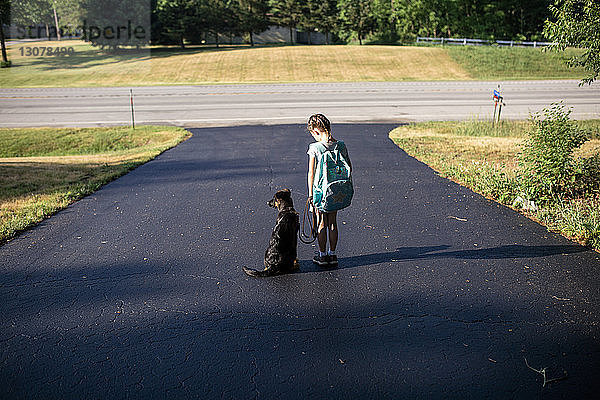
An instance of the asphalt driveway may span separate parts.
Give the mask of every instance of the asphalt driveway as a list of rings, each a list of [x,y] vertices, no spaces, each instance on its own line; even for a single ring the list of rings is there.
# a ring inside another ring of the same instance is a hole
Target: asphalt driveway
[[[600,390],[599,255],[561,237],[518,214],[436,175],[433,171],[396,147],[386,136],[394,125],[334,125],[334,135],[346,141],[355,170],[356,199],[350,209],[340,212],[340,267],[325,271],[310,263],[315,247],[299,244],[300,273],[264,279],[246,277],[241,266],[260,268],[275,214],[265,203],[276,189],[290,187],[299,211],[305,199],[308,135],[300,125],[192,129],[192,138],[72,206],[0,248],[0,399],[230,398],[234,399],[377,398],[595,398]],[[547,379],[565,377],[543,387],[543,376],[525,366],[525,358],[534,369],[546,368]]]

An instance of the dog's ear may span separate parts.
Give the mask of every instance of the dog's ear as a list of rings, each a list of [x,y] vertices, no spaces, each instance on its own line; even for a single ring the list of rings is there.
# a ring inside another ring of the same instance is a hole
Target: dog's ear
[[[284,189],[282,190],[281,190],[276,193],[276,197],[282,199],[287,200],[291,199],[291,191],[288,189]]]

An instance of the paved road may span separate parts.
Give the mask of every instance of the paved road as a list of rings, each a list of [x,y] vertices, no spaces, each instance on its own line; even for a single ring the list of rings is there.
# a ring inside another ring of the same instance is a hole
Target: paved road
[[[335,125],[335,133],[347,142],[355,169],[356,198],[351,209],[340,213],[340,268],[322,271],[310,262],[314,248],[300,245],[301,272],[267,279],[248,278],[240,266],[260,267],[275,215],[265,204],[276,188],[291,187],[298,206],[304,196],[308,136],[299,125],[258,126],[194,129],[191,139],[107,186],[0,248],[0,399],[182,398],[285,399],[328,398],[472,398],[477,399],[594,398],[600,389],[599,297],[599,255],[545,230],[537,224],[436,175],[431,169],[400,151],[386,136],[393,125]],[[542,387],[542,376],[526,367],[524,357],[536,369],[546,368],[549,380],[568,373],[568,379]]]
[[[302,123],[314,110],[320,110],[336,122],[379,121],[390,122],[490,118],[493,112],[492,93],[498,82],[366,82],[358,83],[243,85],[152,87],[133,88],[138,123],[183,125],[193,127],[210,125],[217,126],[252,124]],[[0,127],[39,126],[93,126],[117,124],[129,124],[131,120],[129,88],[58,88],[54,89],[0,89]],[[515,81],[501,84],[507,105],[501,113],[505,118],[524,119],[554,102],[562,100],[573,109],[573,118],[600,118],[600,84],[580,88],[577,81]]]

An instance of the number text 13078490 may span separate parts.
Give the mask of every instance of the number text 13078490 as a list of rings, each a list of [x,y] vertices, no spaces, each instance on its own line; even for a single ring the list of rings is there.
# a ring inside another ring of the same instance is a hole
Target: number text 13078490
[[[34,47],[24,46],[20,48],[20,55],[25,57],[29,57],[59,56],[63,56],[72,55],[76,52],[73,47],[44,47],[46,46],[39,47]]]

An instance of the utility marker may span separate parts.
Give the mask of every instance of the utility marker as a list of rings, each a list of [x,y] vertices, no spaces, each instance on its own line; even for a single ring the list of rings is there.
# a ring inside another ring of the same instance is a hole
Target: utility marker
[[[133,93],[131,88],[130,90],[130,99],[131,111],[132,129],[135,129],[135,123],[134,112],[134,108]]]

